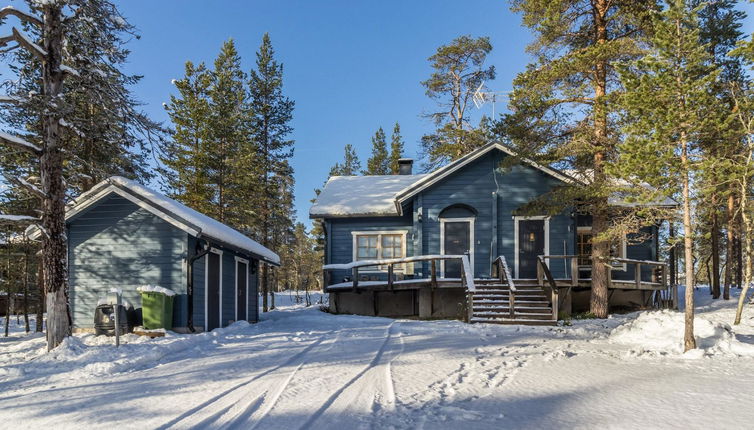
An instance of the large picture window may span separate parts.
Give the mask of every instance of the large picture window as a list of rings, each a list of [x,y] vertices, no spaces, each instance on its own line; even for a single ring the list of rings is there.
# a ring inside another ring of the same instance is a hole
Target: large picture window
[[[406,231],[388,231],[370,232],[367,231],[363,232],[353,232],[354,250],[354,261],[383,259],[402,258],[406,256]],[[361,271],[387,271],[387,266],[374,266],[365,268]],[[403,265],[394,265],[394,271],[404,270]]]

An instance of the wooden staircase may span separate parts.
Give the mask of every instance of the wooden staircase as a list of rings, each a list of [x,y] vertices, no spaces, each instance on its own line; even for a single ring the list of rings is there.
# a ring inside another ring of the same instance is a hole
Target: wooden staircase
[[[511,324],[532,325],[557,325],[557,312],[553,310],[550,300],[540,285],[535,281],[518,281],[514,284],[510,277],[509,271],[503,257],[500,262],[497,279],[481,280],[475,280],[475,291],[470,292],[471,311],[469,321],[475,323]]]

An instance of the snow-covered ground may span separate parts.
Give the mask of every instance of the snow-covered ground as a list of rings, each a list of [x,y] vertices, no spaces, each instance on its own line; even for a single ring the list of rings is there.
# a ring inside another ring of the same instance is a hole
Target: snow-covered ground
[[[666,311],[616,316],[607,320],[575,321],[571,327],[532,327],[473,325],[452,321],[416,321],[333,315],[292,303],[290,294],[277,296],[280,309],[266,314],[259,324],[237,323],[230,327],[199,335],[173,335],[158,340],[128,335],[120,349],[112,347],[112,339],[88,335],[74,336],[53,352],[46,355],[43,337],[33,334],[0,341],[0,420],[3,428],[206,428],[273,429],[324,428],[352,429],[539,428],[751,428],[754,411],[747,403],[754,391],[754,308],[748,305],[742,325],[730,328],[736,300],[711,302],[706,289],[698,291],[698,332],[702,349],[689,355],[681,353],[682,314]]]

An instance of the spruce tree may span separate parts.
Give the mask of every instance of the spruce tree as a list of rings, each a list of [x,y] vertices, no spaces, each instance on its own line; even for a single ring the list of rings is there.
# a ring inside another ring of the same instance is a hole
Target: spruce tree
[[[372,138],[372,152],[370,157],[367,161],[367,169],[362,173],[365,175],[387,175],[389,171],[389,163],[386,136],[381,126]]]
[[[161,152],[161,161],[168,170],[162,172],[163,186],[169,196],[202,213],[208,214],[213,213],[212,206],[214,199],[214,191],[210,184],[210,166],[209,161],[211,141],[210,136],[210,105],[208,94],[212,75],[201,62],[197,67],[190,61],[185,64],[185,74],[183,78],[173,81],[179,95],[171,95],[170,103],[165,106],[173,126],[172,138],[167,141]]]
[[[450,44],[441,46],[429,59],[434,70],[430,78],[422,82],[427,96],[436,101],[439,110],[426,115],[435,123],[436,131],[422,137],[421,142],[423,150],[427,158],[426,167],[431,170],[443,164],[461,157],[474,149],[487,143],[483,138],[483,134],[477,133],[474,127],[470,125],[468,109],[474,93],[484,82],[495,78],[495,66],[484,66],[485,61],[492,48],[488,37],[473,38],[465,35],[453,40]]]
[[[696,347],[693,331],[695,274],[693,240],[695,228],[692,210],[694,196],[692,188],[693,178],[700,168],[699,155],[700,144],[714,127],[715,117],[707,114],[716,109],[719,100],[715,98],[713,89],[720,70],[712,64],[707,47],[701,43],[697,9],[693,8],[684,0],[669,0],[666,9],[654,16],[653,23],[654,32],[651,42],[652,52],[629,66],[621,68],[620,79],[627,89],[621,100],[626,112],[625,140],[620,146],[620,158],[611,166],[613,172],[628,180],[638,180],[653,187],[634,187],[639,200],[649,202],[660,197],[681,196],[683,212],[685,271],[686,283],[685,304],[686,326],[684,339],[685,351]]]
[[[397,121],[394,126],[393,131],[391,137],[391,145],[389,161],[389,174],[399,174],[400,167],[399,164],[399,160],[402,158],[404,150],[404,142],[400,130],[400,126]]]
[[[287,162],[293,156],[293,141],[287,137],[293,131],[290,124],[295,103],[282,94],[283,79],[283,66],[274,59],[274,50],[267,32],[263,37],[256,59],[256,69],[250,72],[249,93],[251,116],[250,127],[252,140],[258,147],[258,160],[260,171],[260,184],[257,199],[259,226],[258,237],[264,246],[275,250],[273,222],[289,213],[292,200],[279,193],[292,193],[292,187],[286,186],[287,175],[292,175],[292,170]],[[263,299],[263,311],[268,311],[267,296],[269,284],[269,268],[263,264],[260,276]]]
[[[619,138],[614,121],[615,64],[641,56],[641,41],[647,26],[646,14],[655,8],[655,0],[513,0],[511,9],[522,14],[524,25],[536,33],[527,50],[536,58],[515,80],[510,105],[511,114],[504,115],[494,128],[502,138],[510,140],[521,156],[533,159],[544,165],[558,163],[559,167],[577,170],[585,185],[560,187],[545,197],[554,212],[560,211],[578,201],[582,202],[582,209],[592,215],[592,283],[590,311],[601,319],[608,315],[608,296],[610,245],[624,230],[616,216],[610,210],[608,199],[612,191],[605,172],[605,164],[613,154]]]
[[[239,148],[249,140],[247,125],[247,94],[245,90],[246,75],[241,68],[240,59],[232,39],[224,42],[219,54],[215,61],[207,94],[209,105],[208,145],[206,147],[209,171],[209,181],[214,188],[213,210],[207,214],[234,227],[241,222],[239,213],[228,213],[239,208],[234,204],[241,204],[243,200],[235,198],[234,184],[238,176],[243,174],[245,166],[236,166],[234,161],[239,159]]]

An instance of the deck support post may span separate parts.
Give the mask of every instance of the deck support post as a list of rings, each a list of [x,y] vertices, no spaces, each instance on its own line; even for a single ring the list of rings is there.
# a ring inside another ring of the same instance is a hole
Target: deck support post
[[[419,288],[419,319],[429,319],[432,315],[432,290],[428,288]]]
[[[436,260],[432,260],[431,263],[431,285],[433,289],[438,287],[437,286],[437,281],[436,264]]]
[[[388,281],[388,286],[391,291],[394,289],[393,282],[393,264],[389,264],[388,267],[388,275],[387,273]]]
[[[571,274],[571,285],[574,286],[578,286],[579,276],[579,270],[578,257],[572,257],[570,258]]]
[[[636,288],[641,290],[641,282],[642,284],[641,275],[641,263],[635,263],[635,274],[634,272]]]

